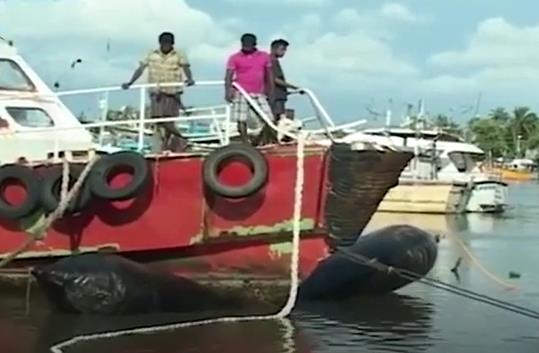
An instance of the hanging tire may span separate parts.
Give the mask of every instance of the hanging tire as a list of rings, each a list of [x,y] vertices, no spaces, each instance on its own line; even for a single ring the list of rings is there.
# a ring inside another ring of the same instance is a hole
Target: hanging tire
[[[63,166],[54,166],[48,169],[41,184],[40,198],[43,209],[47,212],[53,212],[58,206],[60,201],[63,169]],[[91,200],[91,192],[87,180],[85,180],[76,197],[71,200],[66,210],[66,213],[73,214],[83,210]],[[70,165],[70,171],[69,190],[73,187],[83,170],[85,166],[75,165]]]
[[[250,196],[256,193],[266,185],[268,177],[268,166],[265,157],[257,149],[250,145],[243,143],[236,143],[220,148],[211,152],[203,164],[203,181],[208,188],[215,193],[223,197],[230,198],[242,198]],[[225,163],[238,160],[247,163],[253,172],[251,180],[245,184],[237,187],[224,185],[219,182],[218,174]]]
[[[114,201],[120,201],[132,199],[142,190],[149,180],[150,169],[147,161],[141,153],[130,151],[122,151],[103,156],[94,166],[89,176],[89,183],[91,191],[96,197],[107,200]],[[130,183],[120,188],[115,188],[109,185],[109,179],[117,169],[128,169],[131,171],[132,179]]]
[[[5,219],[16,220],[25,217],[35,210],[39,206],[40,181],[33,169],[22,165],[7,165],[0,168],[0,218]],[[11,205],[5,198],[5,184],[12,180],[18,181],[24,188],[26,192],[26,197],[24,201],[17,205]]]

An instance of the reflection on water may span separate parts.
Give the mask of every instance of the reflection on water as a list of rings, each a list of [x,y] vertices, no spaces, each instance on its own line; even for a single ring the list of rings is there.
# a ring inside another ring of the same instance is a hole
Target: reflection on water
[[[223,353],[251,352],[264,353],[299,352],[303,353],[366,352],[456,352],[493,353],[500,352],[539,353],[539,322],[419,284],[413,284],[400,290],[397,294],[376,298],[358,298],[337,303],[314,303],[299,306],[292,316],[292,325],[284,325],[278,321],[225,324],[189,328],[151,335],[130,336],[78,345],[66,351],[71,352],[136,353],[218,352]],[[429,276],[539,311],[539,276],[535,275],[539,264],[539,185],[521,184],[510,188],[510,199],[515,207],[502,216],[482,215],[448,216],[380,214],[375,215],[368,226],[368,231],[394,223],[408,223],[445,235],[440,242],[437,262]],[[75,335],[178,321],[187,318],[170,315],[114,318],[79,317],[51,314],[40,296],[34,296],[29,317],[25,317],[24,293],[2,293],[0,300],[0,353],[46,353],[50,345]],[[513,281],[520,287],[514,291],[506,290],[479,271],[466,256],[456,237],[461,240],[488,269],[505,281]],[[459,270],[459,280],[450,271],[460,256],[463,260]],[[508,275],[511,270],[522,275],[520,279],[510,279]]]
[[[432,304],[425,302],[418,298],[407,296],[391,294],[380,298],[358,298],[336,303],[313,303],[301,305],[294,317],[298,327],[309,333],[313,344],[317,351],[332,352],[349,352],[355,347],[361,347],[369,352],[384,346],[389,350],[404,352],[411,348],[415,352],[423,352],[434,344],[431,334],[432,328],[432,316],[435,310]],[[331,334],[326,334],[328,326],[332,327]]]

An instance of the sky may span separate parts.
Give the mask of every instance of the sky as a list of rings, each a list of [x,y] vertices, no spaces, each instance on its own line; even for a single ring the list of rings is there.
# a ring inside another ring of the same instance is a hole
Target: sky
[[[539,2],[530,0],[520,0],[518,6],[507,0],[415,0],[403,1],[365,0],[59,0],[0,0],[0,36],[13,40],[23,56],[49,85],[59,79],[63,89],[88,88],[121,84],[129,79],[139,60],[150,50],[156,48],[158,33],[171,30],[176,36],[176,46],[186,52],[191,63],[195,80],[222,80],[227,57],[239,48],[239,36],[247,31],[257,34],[260,49],[266,49],[273,38],[286,38],[291,44],[282,63],[288,81],[313,90],[335,121],[342,122],[365,118],[382,123],[385,119],[369,112],[383,114],[390,106],[396,123],[404,115],[406,103],[416,104],[422,98],[427,113],[448,115],[460,123],[474,114],[476,107],[481,115],[498,106],[509,108],[524,104],[538,110],[539,74]],[[201,103],[201,95],[212,98],[212,103],[222,104],[222,88],[218,87],[206,96],[199,87],[197,93],[186,92],[186,100],[195,104]],[[69,64],[79,56],[84,61],[72,70]]]

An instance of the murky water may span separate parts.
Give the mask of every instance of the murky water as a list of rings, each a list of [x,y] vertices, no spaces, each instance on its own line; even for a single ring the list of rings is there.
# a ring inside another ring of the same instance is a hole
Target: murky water
[[[213,325],[181,329],[162,334],[131,336],[80,344],[65,350],[69,352],[136,353],[217,352],[221,353],[254,352],[260,353],[297,352],[483,352],[539,353],[539,321],[531,319],[420,284],[413,284],[393,295],[382,298],[358,299],[340,303],[303,307],[295,312],[291,322],[272,321]],[[501,217],[478,215],[454,217],[377,214],[371,222],[370,229],[393,223],[409,223],[446,234],[441,241],[438,262],[429,276],[539,311],[539,277],[536,271],[539,266],[539,184],[521,184],[510,187],[510,196],[515,208]],[[32,300],[30,314],[26,315],[22,293],[3,294],[0,300],[0,353],[46,353],[50,345],[74,335],[100,330],[146,325],[153,323],[172,322],[178,318],[170,316],[111,319],[68,317],[49,314],[44,302],[39,297]],[[485,275],[466,256],[455,237],[463,241],[487,269],[504,281],[515,283],[519,289],[510,291]],[[463,257],[458,280],[450,270],[459,257]],[[509,271],[520,273],[519,279],[509,279]]]

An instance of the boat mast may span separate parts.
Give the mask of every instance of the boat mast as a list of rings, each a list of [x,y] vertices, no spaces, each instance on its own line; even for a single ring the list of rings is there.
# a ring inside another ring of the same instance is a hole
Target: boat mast
[[[388,127],[388,129],[391,125],[392,115],[392,98],[389,98],[388,103],[388,108],[386,111],[386,127]]]

